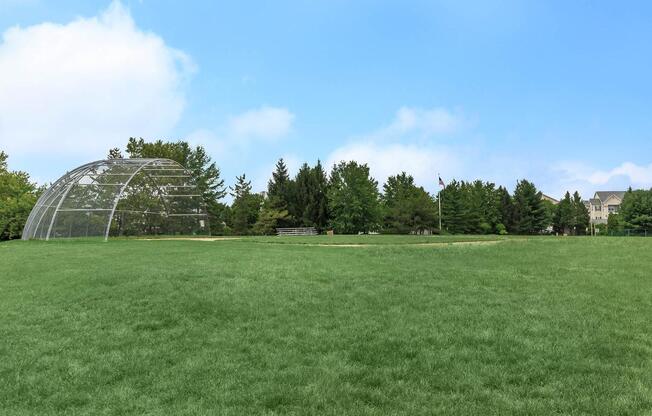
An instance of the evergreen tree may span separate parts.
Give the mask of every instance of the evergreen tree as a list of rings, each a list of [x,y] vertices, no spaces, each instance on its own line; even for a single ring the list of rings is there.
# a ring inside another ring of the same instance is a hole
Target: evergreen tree
[[[123,156],[119,148],[116,147],[109,150],[107,157],[109,159],[121,159],[124,157]]]
[[[588,209],[582,200],[581,197],[576,190],[573,195],[573,200],[572,202],[574,214],[574,219],[575,235],[585,235],[589,226],[590,220],[590,215]]]
[[[309,208],[312,198],[312,191],[313,183],[312,170],[305,162],[300,168],[294,180],[294,188],[292,205],[294,209],[296,224],[300,226],[314,226],[313,220]]]
[[[520,180],[517,184],[514,194],[513,202],[514,206],[514,230],[520,234],[537,234],[546,228],[546,215],[545,208],[542,201],[542,197],[540,192],[538,192],[534,184],[526,180]]]
[[[433,230],[437,225],[437,206],[429,194],[421,187],[417,187],[414,183],[413,177],[403,172],[398,175],[389,177],[383,188],[381,199],[383,211],[383,224],[385,231],[393,233],[421,233],[425,230]]]
[[[246,175],[236,176],[236,184],[231,188],[231,194],[234,199],[231,209],[231,227],[234,233],[243,235],[251,233],[253,225],[258,221],[258,217],[262,201],[262,197],[251,193],[251,182],[246,180]]]
[[[293,190],[292,207],[295,213],[296,224],[302,226],[312,226],[320,230],[324,229],[328,223],[328,212],[327,192],[328,182],[320,161],[318,161],[316,165],[311,168],[305,163],[300,168],[293,182]]]
[[[482,181],[478,180],[471,183],[462,182],[462,188],[465,195],[467,217],[466,215],[466,232],[474,234],[485,234],[491,232],[493,228],[488,219],[489,207],[492,205],[489,198],[484,185]]]
[[[553,229],[556,233],[563,234],[569,234],[573,228],[575,223],[574,216],[574,210],[569,191],[565,193],[564,198],[556,205],[553,222]]]
[[[274,235],[279,224],[287,220],[288,216],[287,210],[280,210],[270,207],[263,203],[263,207],[260,211],[259,217],[253,227],[253,231],[255,234],[266,235]]]
[[[287,166],[282,158],[276,162],[275,171],[272,173],[272,177],[268,183],[267,196],[269,199],[274,201],[273,206],[280,208],[288,208],[290,182],[291,180],[288,173]]]
[[[327,225],[329,221],[328,204],[328,198],[327,194],[328,190],[328,179],[319,159],[316,164],[312,169],[312,183],[311,196],[307,207],[308,217],[312,222],[312,224],[320,230],[323,230]]]
[[[331,225],[336,232],[347,234],[372,231],[378,229],[381,218],[377,182],[370,176],[368,166],[354,161],[341,162],[333,167],[331,174],[328,195],[329,211],[331,215]]]
[[[497,190],[494,183],[487,182],[483,186],[483,196],[482,194],[484,213],[483,211],[484,224],[482,227],[484,233],[498,233],[499,229],[498,224],[501,224],[500,201],[500,195]]]
[[[268,183],[266,207],[273,210],[280,211],[287,211],[288,215],[278,221],[279,227],[290,227],[296,224],[297,205],[294,200],[293,181],[290,179],[287,167],[282,158],[277,161],[272,177]]]
[[[455,234],[464,233],[468,231],[468,210],[467,201],[463,189],[465,187],[464,183],[453,179],[440,193],[442,212],[442,226],[447,232]]]
[[[504,230],[504,232],[513,231],[513,203],[512,198],[509,193],[507,189],[501,186],[496,190],[498,209],[498,220],[496,228],[498,233],[501,233],[501,230]]]

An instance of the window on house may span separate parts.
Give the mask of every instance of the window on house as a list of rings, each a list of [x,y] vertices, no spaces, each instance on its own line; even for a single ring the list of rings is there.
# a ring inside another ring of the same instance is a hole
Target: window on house
[[[619,208],[619,205],[608,205],[608,212],[611,213],[617,213]]]

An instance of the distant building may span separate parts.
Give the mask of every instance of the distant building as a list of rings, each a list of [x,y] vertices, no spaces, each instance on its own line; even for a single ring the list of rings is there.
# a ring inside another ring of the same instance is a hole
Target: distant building
[[[555,205],[557,205],[560,201],[553,198],[547,195],[542,193],[541,195],[542,199],[550,202]]]
[[[595,196],[588,201],[588,206],[590,214],[590,220],[592,224],[606,224],[608,217],[611,213],[618,213],[621,204],[625,194],[625,191],[598,191],[593,195]]]

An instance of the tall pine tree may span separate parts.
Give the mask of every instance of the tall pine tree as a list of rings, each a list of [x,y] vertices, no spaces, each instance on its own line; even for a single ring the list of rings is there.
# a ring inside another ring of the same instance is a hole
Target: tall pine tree
[[[522,234],[537,234],[543,231],[546,227],[546,215],[545,208],[542,201],[542,195],[537,190],[534,184],[526,180],[520,180],[517,184],[514,194],[513,202],[514,206],[514,228],[517,233]]]
[[[311,226],[315,227],[319,230],[323,230],[326,226],[328,222],[327,177],[319,160],[316,165],[311,168],[305,163],[300,168],[294,180],[292,204],[291,202],[292,207],[295,212],[296,221],[297,225],[304,226]]]
[[[327,225],[329,221],[328,202],[328,179],[320,161],[318,160],[316,165],[311,169],[312,183],[312,187],[311,196],[307,207],[308,217],[319,230],[323,230]]]
[[[570,193],[566,191],[564,198],[559,202],[555,208],[553,223],[553,228],[556,233],[563,234],[567,234],[571,233],[574,225],[574,213]]]
[[[294,202],[294,184],[289,175],[287,166],[282,158],[276,162],[275,170],[272,174],[272,178],[268,181],[266,208],[273,209],[279,211],[287,211],[289,215],[279,220],[278,226],[285,227],[294,226],[296,223],[297,206]]]
[[[230,217],[231,227],[234,233],[244,235],[251,233],[253,225],[257,222],[262,202],[262,197],[256,194],[252,194],[251,182],[246,179],[246,175],[236,176],[236,183],[231,189],[231,194],[234,199],[232,204]]]
[[[497,233],[512,232],[513,230],[513,202],[508,190],[505,187],[501,186],[497,189],[496,194],[498,209],[498,222],[496,226]]]
[[[453,179],[440,193],[442,212],[442,226],[444,230],[450,233],[457,234],[466,233],[469,228],[467,199],[463,188],[465,187],[464,183]]]
[[[573,200],[572,202],[574,214],[575,235],[585,235],[589,227],[590,215],[587,207],[583,201],[582,201],[581,197],[576,190],[573,195]]]

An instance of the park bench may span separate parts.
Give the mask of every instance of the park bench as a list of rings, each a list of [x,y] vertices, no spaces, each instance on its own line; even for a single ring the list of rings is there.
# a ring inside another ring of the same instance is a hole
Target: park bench
[[[319,235],[315,227],[296,227],[294,228],[276,228],[277,236],[300,236],[315,235]]]

